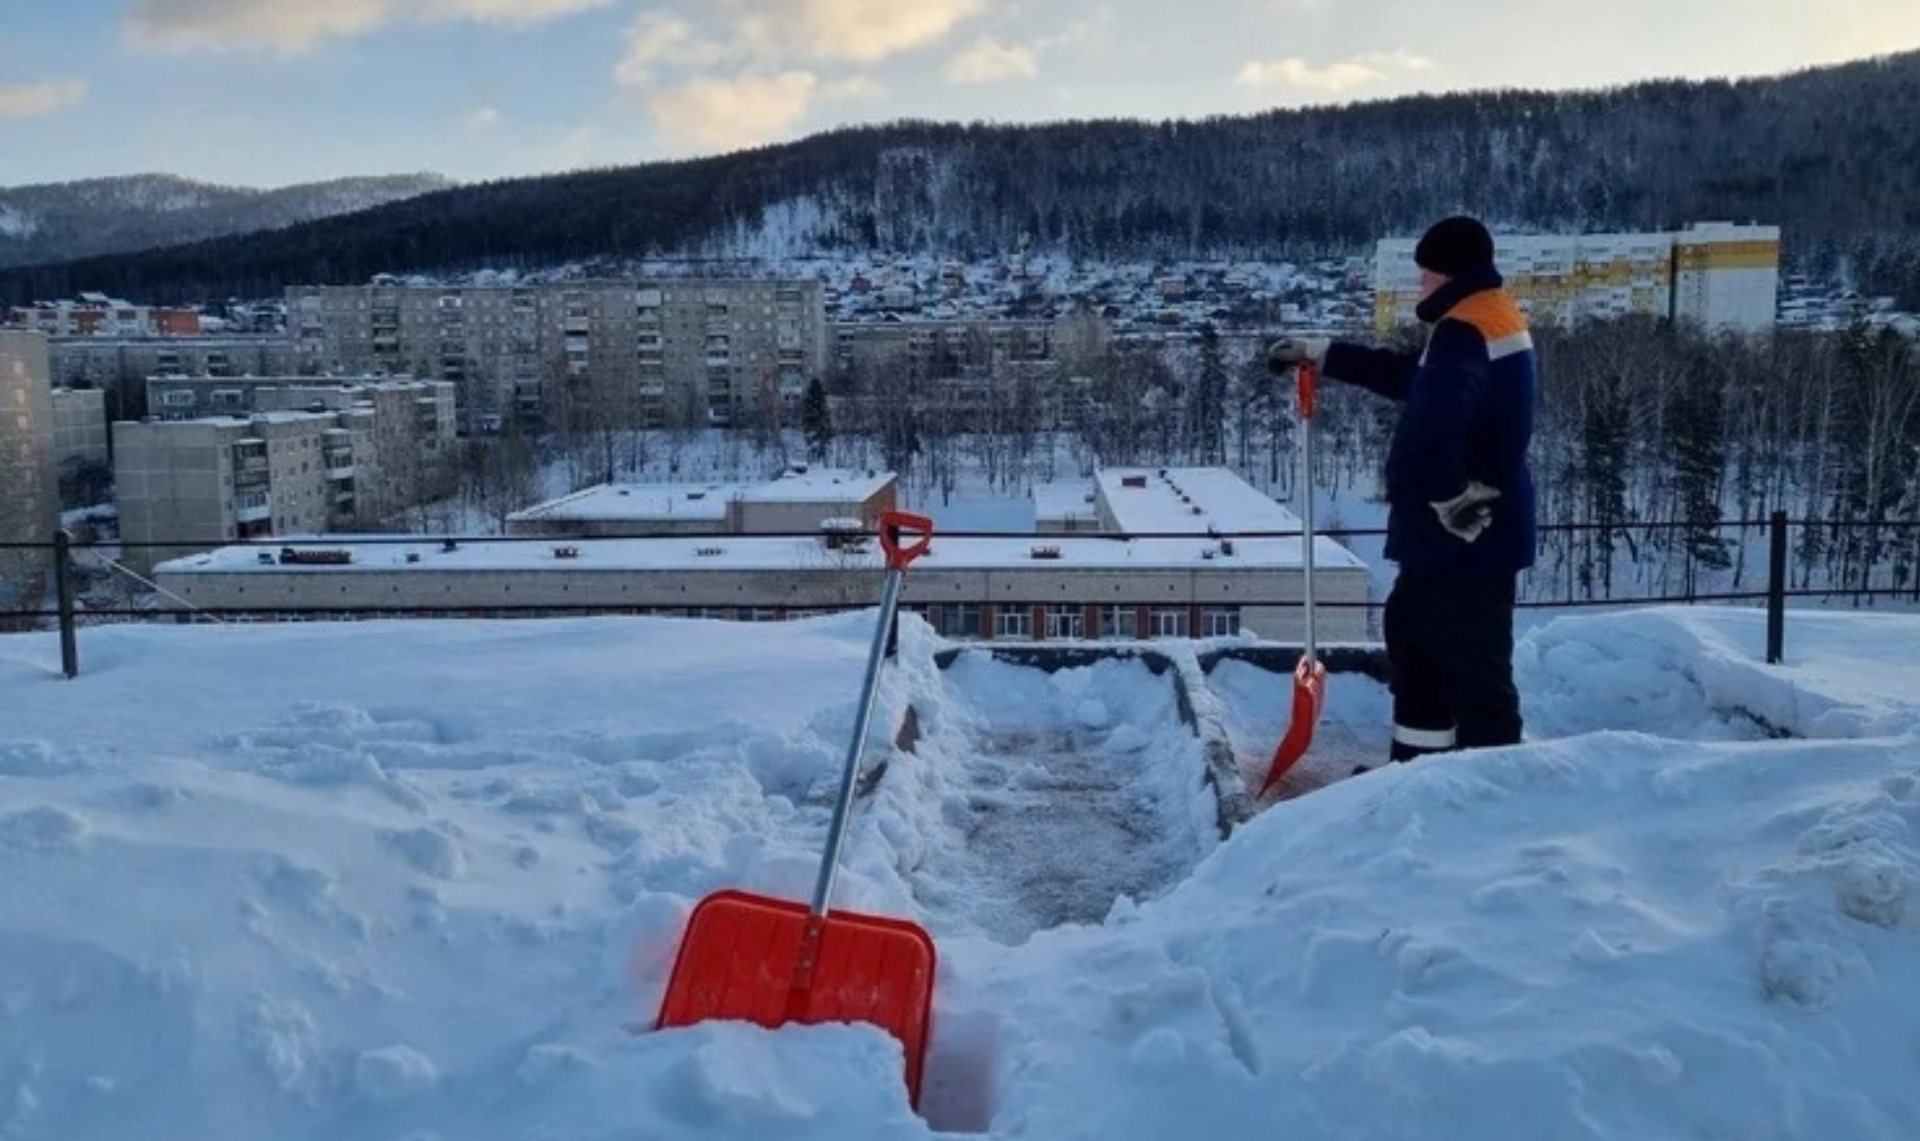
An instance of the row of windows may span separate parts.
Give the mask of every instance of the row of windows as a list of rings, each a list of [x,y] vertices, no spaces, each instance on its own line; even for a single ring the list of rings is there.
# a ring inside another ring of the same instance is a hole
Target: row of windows
[[[1099,640],[1135,640],[1143,638],[1225,637],[1240,633],[1239,607],[1211,606],[1028,604],[977,604],[903,605],[902,609],[925,617],[944,636],[956,639],[1031,640],[1082,640],[1088,637],[1089,618]],[[828,609],[723,607],[635,608],[620,608],[624,614],[763,622],[794,620],[831,613]],[[334,614],[327,617],[503,617],[525,612],[474,610],[455,613],[398,610],[364,614]],[[555,610],[553,616],[586,616],[596,612],[588,610]],[[277,614],[250,616],[253,621],[301,618]]]
[[[921,614],[943,635],[955,638],[992,638],[998,640],[1079,640],[1089,638],[1116,640],[1229,636],[1239,633],[1240,613],[1238,606],[1201,606],[1150,604],[983,604],[963,603],[903,608]]]

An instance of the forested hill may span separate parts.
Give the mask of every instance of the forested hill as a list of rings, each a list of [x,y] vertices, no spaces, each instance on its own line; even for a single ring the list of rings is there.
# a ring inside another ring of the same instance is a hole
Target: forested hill
[[[430,173],[381,177],[349,177],[266,190],[211,184],[171,175],[136,175],[0,188],[0,267],[127,253],[155,247],[264,230],[365,209],[452,185],[450,180]]]
[[[760,258],[858,249],[977,257],[1021,244],[1093,258],[1269,256],[1364,252],[1383,233],[1412,233],[1438,213],[1464,208],[1504,224],[1544,231],[1665,228],[1708,218],[1781,224],[1792,261],[1813,273],[1845,269],[1858,286],[1920,299],[1920,53],[1741,82],[1656,82],[1582,93],[1485,92],[1191,121],[1079,121],[1028,127],[909,123],[841,130],[774,147],[697,160],[476,184],[285,229],[162,250],[0,272],[0,300],[61,296],[86,288],[177,302],[274,293],[290,282],[361,282],[377,271],[443,273],[490,267],[535,270],[556,264],[660,254]]]

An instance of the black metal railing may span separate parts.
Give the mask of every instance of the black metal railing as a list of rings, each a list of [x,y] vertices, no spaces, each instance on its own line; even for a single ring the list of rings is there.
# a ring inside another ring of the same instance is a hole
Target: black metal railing
[[[52,609],[0,609],[0,622],[11,628],[39,628],[57,619],[64,674],[78,675],[78,627],[108,621],[358,620],[405,617],[574,617],[740,609],[739,600],[689,595],[669,603],[513,602],[400,603],[384,605],[356,600],[332,605],[202,606],[176,596],[177,606],[81,606],[76,598],[78,557],[93,550],[62,529],[48,542],[0,542],[0,551],[44,551],[51,563]],[[1679,591],[1522,597],[1520,609],[1575,609],[1763,602],[1767,611],[1765,660],[1776,665],[1784,658],[1787,600],[1848,598],[1857,601],[1894,598],[1920,603],[1919,568],[1893,569],[1894,582],[1879,586],[1869,580],[1823,586],[1793,586],[1792,531],[1814,527],[1832,537],[1855,531],[1900,534],[1920,528],[1920,521],[1880,519],[1839,522],[1794,518],[1777,510],[1764,519],[1724,519],[1703,529],[1717,531],[1765,529],[1768,537],[1765,583],[1749,589],[1697,589],[1691,584]],[[436,547],[448,553],[469,545],[535,544],[576,549],[594,544],[668,540],[715,545],[741,540],[821,540],[822,531],[743,534],[667,532],[601,537],[540,535],[355,535],[202,540],[174,539],[124,544],[154,551],[202,551],[219,548],[257,548],[263,561],[279,562],[278,553],[286,549],[381,546]],[[1029,540],[1040,547],[1062,541],[1126,543],[1159,539],[1231,541],[1299,538],[1298,530],[1020,533],[954,530],[940,532],[939,539]],[[1541,525],[1541,537],[1599,531],[1645,537],[1668,531],[1703,531],[1700,523],[1662,521],[1654,523]],[[157,599],[168,596],[163,587],[104,555],[97,565],[136,581]],[[1384,537],[1384,528],[1331,528],[1315,533],[1336,541]],[[787,608],[818,614],[863,609],[866,603],[816,603],[794,600]],[[1240,607],[1298,607],[1300,599],[1236,595],[1231,604]],[[1379,609],[1380,600],[1343,601],[1315,599],[1318,610]],[[1193,569],[1225,570],[1245,560],[1231,557]]]

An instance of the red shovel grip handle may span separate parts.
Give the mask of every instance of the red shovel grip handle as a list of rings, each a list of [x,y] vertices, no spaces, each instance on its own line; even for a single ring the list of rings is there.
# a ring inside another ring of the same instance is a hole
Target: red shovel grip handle
[[[878,528],[881,543],[889,569],[902,570],[929,549],[932,540],[933,520],[927,516],[889,509],[881,515]],[[901,537],[902,531],[918,533],[918,540],[902,546]]]
[[[1310,419],[1314,413],[1315,394],[1317,383],[1317,367],[1312,360],[1304,360],[1299,363],[1297,370],[1297,384],[1299,408],[1302,419]]]

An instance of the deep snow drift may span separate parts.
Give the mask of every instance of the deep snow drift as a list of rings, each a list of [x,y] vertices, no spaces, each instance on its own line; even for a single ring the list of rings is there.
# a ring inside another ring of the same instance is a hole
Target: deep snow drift
[[[1287,679],[1229,659],[1201,672],[1193,643],[1157,643],[1174,670],[1122,658],[1048,673],[947,646],[911,617],[883,680],[871,758],[889,765],[853,818],[835,903],[923,923],[941,952],[924,1117],[908,1108],[894,1040],[865,1026],[648,1028],[689,908],[722,886],[805,900],[811,888],[869,638],[872,612],[777,625],[638,619],[85,629],[80,679],[62,680],[51,634],[0,639],[0,1138],[21,1139],[910,1138],[941,1130],[1014,1138],[1785,1138],[1912,1139],[1920,1126],[1920,685],[1909,672],[1920,618],[1792,614],[1788,666],[1764,666],[1761,614],[1702,608],[1562,618],[1530,631],[1519,651],[1531,742],[1374,773],[1280,803],[1223,836],[1205,749],[1225,740],[1255,772],[1285,717]],[[1332,677],[1325,748],[1367,751],[1384,740],[1385,695],[1364,677]]]

